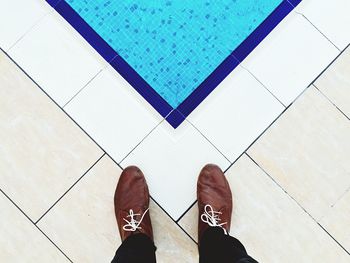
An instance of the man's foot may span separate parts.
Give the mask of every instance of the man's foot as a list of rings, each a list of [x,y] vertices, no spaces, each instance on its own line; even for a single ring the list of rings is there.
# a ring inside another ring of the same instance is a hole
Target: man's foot
[[[149,204],[150,198],[147,184],[144,176],[140,169],[134,166],[125,168],[121,175],[116,189],[114,199],[115,213],[122,242],[130,236],[136,233],[141,233],[147,235],[153,241],[153,234],[149,210]]]
[[[198,225],[198,242],[200,242],[204,232],[210,227],[222,227],[224,231],[227,235],[230,229],[232,208],[232,195],[230,187],[222,170],[218,166],[211,164],[207,164],[201,171],[197,183],[197,195],[199,212]]]

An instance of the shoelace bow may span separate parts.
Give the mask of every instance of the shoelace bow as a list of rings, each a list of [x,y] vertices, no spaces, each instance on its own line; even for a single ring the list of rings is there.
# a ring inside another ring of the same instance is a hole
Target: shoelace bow
[[[223,226],[224,225],[228,222],[220,223],[221,220],[219,216],[220,215],[223,213],[221,212],[214,211],[211,205],[205,205],[204,209],[204,213],[201,216],[201,218],[202,222],[207,223],[209,226],[214,227],[221,227],[226,235],[228,234],[226,230]]]
[[[139,229],[141,229],[143,228],[139,226],[141,223],[144,217],[148,211],[149,209],[146,210],[142,215],[142,217],[141,214],[135,214],[133,210],[131,208],[129,211],[129,215],[126,217],[131,219],[130,220],[130,221],[124,218],[123,219],[127,224],[126,223],[123,227],[123,230],[126,231],[133,232]],[[134,217],[136,216],[141,216],[141,219],[138,222]]]

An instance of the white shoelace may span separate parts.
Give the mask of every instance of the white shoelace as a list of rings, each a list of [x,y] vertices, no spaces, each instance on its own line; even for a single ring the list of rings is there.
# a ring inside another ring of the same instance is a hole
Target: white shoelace
[[[201,216],[201,218],[202,222],[207,223],[209,226],[214,227],[221,227],[226,235],[228,234],[226,230],[223,226],[224,225],[228,222],[220,223],[221,220],[219,216],[219,215],[223,214],[220,212],[214,211],[211,205],[205,205],[204,209],[204,213]]]
[[[127,224],[126,223],[123,227],[123,230],[126,231],[133,232],[139,229],[143,229],[138,225],[140,225],[145,215],[148,211],[149,209],[146,210],[142,215],[142,217],[141,214],[134,214],[133,210],[131,208],[129,211],[129,215],[126,217],[131,219],[130,220],[130,221],[124,218],[123,219]],[[141,219],[138,222],[134,217],[136,216],[141,216]]]

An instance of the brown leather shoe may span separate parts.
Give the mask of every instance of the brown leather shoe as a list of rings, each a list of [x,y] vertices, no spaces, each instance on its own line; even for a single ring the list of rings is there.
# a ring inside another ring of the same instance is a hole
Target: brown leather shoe
[[[147,184],[144,176],[141,170],[135,166],[125,168],[121,175],[116,189],[114,198],[115,212],[121,239],[123,241],[133,234],[137,233],[141,233],[145,234],[153,240],[153,233],[149,211],[148,212],[150,198]]]
[[[222,227],[227,235],[230,229],[232,209],[232,194],[227,180],[221,169],[217,166],[212,164],[207,164],[201,171],[197,183],[197,195],[199,212],[198,225],[198,245],[204,232],[210,227]]]

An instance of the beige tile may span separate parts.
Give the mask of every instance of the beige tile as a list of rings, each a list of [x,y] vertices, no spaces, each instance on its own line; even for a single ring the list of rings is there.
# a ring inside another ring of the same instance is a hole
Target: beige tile
[[[103,157],[83,179],[39,222],[39,226],[57,245],[61,247],[74,262],[109,262],[113,257],[120,243],[119,235],[114,215],[113,198],[115,189],[121,170],[113,161],[107,157]],[[155,241],[158,248],[157,252],[158,262],[197,262],[197,249],[196,245],[155,203],[151,202],[151,215],[153,222],[155,237]]]
[[[69,262],[61,252],[36,228],[2,193],[0,193],[0,239],[0,261],[8,263],[23,262],[31,263],[46,262]]]
[[[336,202],[339,198],[350,186],[350,164],[349,160],[350,152],[350,123],[321,93],[311,86],[297,101],[249,150],[249,154],[292,196],[317,220],[324,216],[329,207]]]
[[[239,239],[246,247],[248,253],[254,257],[260,262],[278,263],[313,262],[322,262],[326,263],[337,262],[349,262],[350,258],[314,221],[252,161],[244,154],[227,172],[226,174],[234,196],[234,210],[231,227],[231,234]],[[196,239],[197,233],[197,225],[196,221],[198,213],[196,205],[185,216],[179,223],[192,236]]]
[[[315,86],[319,89],[341,110],[350,118],[350,47],[344,51],[344,52],[324,74],[316,81]]]
[[[323,227],[346,249],[350,252],[350,227],[349,229],[350,221],[350,190],[329,210],[329,212],[320,222]]]
[[[35,221],[101,156],[102,152],[65,114],[54,105],[42,91],[2,53],[0,53],[0,134],[1,141],[0,150],[0,187],[31,219]]]

